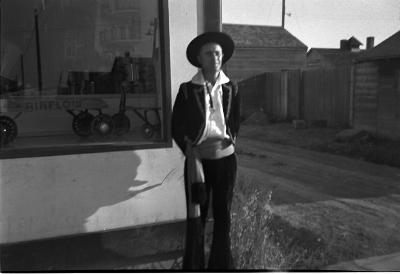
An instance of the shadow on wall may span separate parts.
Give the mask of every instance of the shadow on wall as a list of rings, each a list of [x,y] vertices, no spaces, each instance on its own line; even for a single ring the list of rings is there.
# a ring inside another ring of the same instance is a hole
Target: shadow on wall
[[[122,203],[143,192],[162,184],[156,181],[154,185],[147,185],[146,181],[136,179],[138,169],[141,163],[140,157],[134,153],[108,153],[98,155],[97,159],[90,155],[77,155],[61,157],[38,158],[33,161],[26,158],[15,162],[13,167],[12,161],[4,163],[2,168],[1,189],[2,242],[12,242],[87,232],[87,220],[101,208]],[[93,230],[96,225],[101,226],[105,223],[97,217],[91,221]],[[131,217],[127,209],[126,218]],[[106,218],[113,218],[110,214]]]
[[[134,216],[146,214],[148,203],[154,203],[154,200],[140,195],[175,180],[177,170],[171,167],[167,172],[162,168],[151,168],[158,163],[150,158],[144,160],[136,153],[116,152],[92,155],[72,155],[60,157],[48,157],[32,159],[20,159],[3,163],[1,178],[1,243],[7,242],[26,241],[16,245],[1,245],[1,269],[17,271],[17,270],[86,269],[106,269],[115,263],[122,265],[133,263],[132,258],[162,251],[175,250],[181,245],[179,233],[183,233],[181,226],[119,231],[111,231],[103,233],[84,233],[113,229],[116,223],[126,229],[137,223]],[[162,238],[177,238],[173,243]],[[141,180],[143,173],[151,182]],[[159,196],[159,202],[163,203],[164,196]],[[28,241],[41,238],[41,241]],[[155,152],[152,157],[158,157]],[[142,162],[146,162],[145,168]],[[137,208],[132,207],[139,204]]]

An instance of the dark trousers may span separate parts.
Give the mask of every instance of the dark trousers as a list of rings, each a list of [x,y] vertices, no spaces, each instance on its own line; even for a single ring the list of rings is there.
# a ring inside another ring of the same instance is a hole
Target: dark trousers
[[[185,252],[183,260],[183,269],[204,269],[205,265],[204,244],[204,230],[206,222],[211,192],[212,196],[212,207],[214,220],[213,237],[208,266],[209,269],[232,269],[234,268],[230,244],[230,226],[231,222],[230,213],[234,183],[236,179],[237,165],[236,155],[233,154],[224,158],[215,160],[204,160],[202,161],[205,178],[205,183],[207,195],[206,202],[201,207],[201,214],[200,218],[188,218],[187,223],[185,247]],[[186,166],[185,162],[185,187],[186,197],[188,197],[188,191]],[[190,202],[186,199],[187,206]]]

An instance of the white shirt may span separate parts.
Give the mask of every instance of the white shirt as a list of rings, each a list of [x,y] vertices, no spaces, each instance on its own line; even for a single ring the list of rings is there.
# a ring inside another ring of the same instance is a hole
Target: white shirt
[[[226,132],[226,128],[225,117],[223,109],[222,100],[222,87],[221,85],[230,82],[229,78],[221,70],[214,86],[210,83],[205,80],[203,74],[201,70],[200,70],[191,80],[193,84],[203,85],[204,89],[205,117],[205,121],[206,123],[203,134],[198,143],[199,144],[209,138],[222,139],[229,138],[229,136]],[[210,97],[209,93],[212,94],[211,95],[213,106],[211,107],[210,101]],[[207,92],[207,85],[209,90]]]

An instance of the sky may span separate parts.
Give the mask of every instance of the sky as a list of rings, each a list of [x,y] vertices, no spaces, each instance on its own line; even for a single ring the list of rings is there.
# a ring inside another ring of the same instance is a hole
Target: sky
[[[309,47],[339,48],[341,39],[347,39],[354,35],[362,44],[361,48],[365,48],[366,44],[366,38],[369,36],[374,36],[376,45],[400,30],[400,0],[286,0],[286,5],[285,28]],[[222,23],[246,24],[280,26],[282,19],[282,0],[222,0]]]

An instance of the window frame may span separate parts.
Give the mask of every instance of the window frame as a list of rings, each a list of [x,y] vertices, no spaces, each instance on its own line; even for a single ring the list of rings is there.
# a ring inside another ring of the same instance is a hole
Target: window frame
[[[172,147],[171,125],[171,117],[172,113],[171,104],[171,76],[169,54],[170,49],[169,42],[169,22],[168,1],[157,0],[158,4],[159,29],[161,67],[161,85],[162,89],[161,94],[162,98],[161,103],[162,105],[161,112],[163,119],[163,125],[161,129],[163,138],[161,141],[145,144],[121,144],[117,141],[113,144],[104,144],[92,143],[83,145],[81,144],[64,146],[63,144],[57,145],[50,147],[9,148],[4,149],[0,147],[0,159],[30,158],[35,157],[58,156],[64,155],[85,154],[100,153],[122,151],[142,150],[147,149],[170,148]]]

